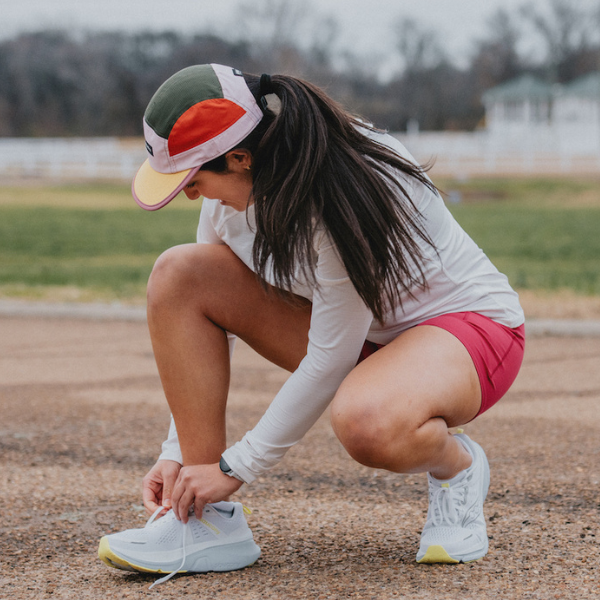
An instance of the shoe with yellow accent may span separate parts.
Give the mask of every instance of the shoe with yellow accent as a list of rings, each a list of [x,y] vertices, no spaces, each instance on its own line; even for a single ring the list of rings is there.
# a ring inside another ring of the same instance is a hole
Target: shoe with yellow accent
[[[154,573],[174,574],[180,572],[200,572],[237,570],[251,565],[259,558],[261,551],[254,541],[253,536],[244,516],[245,509],[240,503],[221,502],[207,505],[200,520],[191,514],[187,524],[177,520],[172,510],[161,518],[154,520],[160,509],[150,518],[144,528],[127,530],[102,537],[99,547],[99,558],[109,566],[124,570]]]
[[[488,492],[490,478],[489,465],[483,449],[464,434],[454,436],[461,441],[473,458],[472,465],[449,481],[440,481],[428,474],[429,486],[429,506],[426,524],[422,533],[420,546],[417,556],[417,563],[457,563],[474,561],[486,555],[488,550],[488,541],[485,518],[483,512],[483,504]]]

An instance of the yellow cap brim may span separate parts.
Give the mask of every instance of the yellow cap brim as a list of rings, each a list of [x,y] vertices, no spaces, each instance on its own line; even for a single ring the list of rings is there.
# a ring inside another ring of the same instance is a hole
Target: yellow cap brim
[[[133,180],[132,185],[132,194],[137,204],[146,210],[157,210],[163,207],[174,198],[197,172],[199,168],[194,168],[171,174],[159,173],[150,166],[148,158],[141,166]]]

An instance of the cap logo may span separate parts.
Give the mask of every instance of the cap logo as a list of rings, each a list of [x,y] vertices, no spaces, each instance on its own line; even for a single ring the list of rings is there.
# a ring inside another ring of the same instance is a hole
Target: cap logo
[[[152,156],[154,156],[153,148],[152,147],[149,143],[150,142],[146,141],[145,144],[147,152]]]

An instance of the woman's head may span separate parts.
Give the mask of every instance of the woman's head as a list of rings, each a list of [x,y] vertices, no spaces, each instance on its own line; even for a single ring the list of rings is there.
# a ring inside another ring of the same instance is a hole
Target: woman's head
[[[148,157],[134,179],[132,187],[134,198],[139,205],[148,210],[155,210],[165,205],[181,191],[201,166],[221,157],[244,141],[263,119],[263,111],[248,86],[241,72],[223,65],[196,65],[180,71],[167,80],[155,93],[146,110],[144,117],[144,132]]]

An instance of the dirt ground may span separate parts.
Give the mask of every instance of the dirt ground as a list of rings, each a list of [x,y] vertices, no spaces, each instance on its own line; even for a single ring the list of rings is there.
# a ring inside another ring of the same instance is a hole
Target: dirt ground
[[[362,467],[349,459],[333,435],[326,414],[276,470],[239,492],[239,498],[254,511],[249,520],[263,554],[253,567],[233,573],[179,576],[149,592],[154,577],[111,570],[97,559],[97,542],[103,534],[143,525],[146,518],[140,503],[140,480],[155,458],[168,427],[168,409],[164,402],[144,322],[0,316],[0,505],[0,598],[13,600],[47,598],[84,599],[124,598],[281,599],[403,598],[418,599],[586,599],[600,596],[600,337],[530,337],[524,367],[515,385],[499,405],[465,429],[487,449],[493,477],[486,507],[491,552],[483,560],[465,565],[417,565],[415,556],[426,511],[426,483],[424,475],[399,476]],[[241,344],[237,347],[229,411],[229,435],[233,442],[255,423],[286,376]]]

